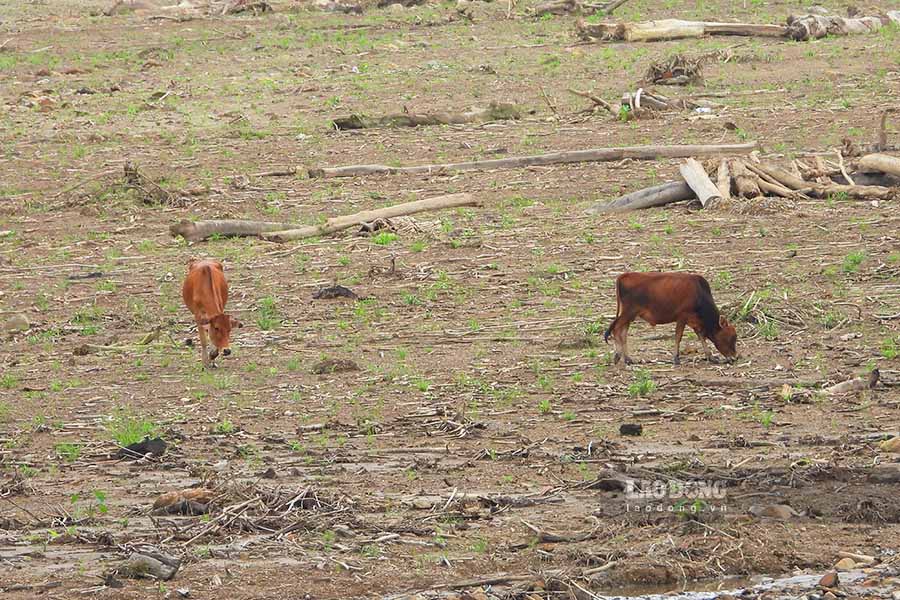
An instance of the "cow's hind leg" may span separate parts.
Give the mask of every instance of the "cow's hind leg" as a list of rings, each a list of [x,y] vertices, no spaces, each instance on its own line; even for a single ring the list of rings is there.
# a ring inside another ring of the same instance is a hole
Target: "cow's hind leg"
[[[631,365],[633,362],[628,352],[628,344],[627,340],[628,330],[635,317],[634,315],[622,315],[617,321],[615,328],[613,333],[617,351],[614,359],[614,363],[618,362],[623,359],[625,365]]]
[[[680,364],[680,345],[684,330],[685,326],[685,321],[679,321],[676,323],[675,340],[675,349],[673,359],[673,363],[676,365]]]

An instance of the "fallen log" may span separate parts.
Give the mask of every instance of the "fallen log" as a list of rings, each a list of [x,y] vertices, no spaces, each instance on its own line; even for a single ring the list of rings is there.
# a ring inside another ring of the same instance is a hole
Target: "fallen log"
[[[486,108],[476,108],[470,111],[461,113],[441,112],[430,114],[413,114],[403,113],[377,117],[354,114],[347,117],[337,118],[332,121],[332,126],[338,130],[351,130],[355,129],[411,127],[476,123],[503,120],[515,120],[521,118],[521,109],[512,103],[492,103]]]
[[[758,179],[748,172],[749,165],[740,160],[734,160],[730,162],[730,171],[733,178],[736,191],[740,197],[749,198],[754,198],[762,194],[758,183]]]
[[[787,36],[796,41],[805,41],[813,39],[820,39],[830,35],[835,36],[841,36],[870,33],[876,32],[889,23],[900,24],[900,11],[889,11],[883,15],[848,18],[832,15],[807,14],[788,17]]]
[[[323,224],[283,230],[262,232],[259,236],[266,240],[276,242],[282,242],[330,234],[347,228],[381,219],[386,219],[429,211],[465,206],[476,206],[480,204],[469,193],[461,193],[435,197],[391,206],[379,209],[363,211],[351,215],[335,217],[326,220]]]
[[[824,392],[830,395],[840,395],[874,388],[877,384],[880,378],[880,371],[876,368],[871,371],[868,376],[854,378],[834,385],[824,389]]]
[[[700,202],[702,207],[705,208],[710,204],[722,199],[718,189],[713,183],[700,163],[695,158],[688,158],[679,168],[679,172],[684,180],[693,191]]]
[[[900,177],[900,158],[885,154],[876,153],[864,156],[859,159],[859,169],[868,172],[874,171],[888,174]]]
[[[341,167],[309,169],[309,177],[342,177],[363,176],[379,174],[432,174],[453,171],[466,171],[517,168],[567,163],[617,161],[628,158],[639,160],[652,160],[662,158],[684,158],[700,156],[714,156],[732,154],[746,154],[758,148],[755,141],[742,144],[706,145],[639,146],[616,148],[606,148],[561,152],[539,155],[465,162],[402,167],[395,167],[383,165],[354,165]]]
[[[580,19],[576,24],[576,33],[580,38],[590,41],[654,41],[701,37],[708,35],[758,36],[771,37],[786,37],[787,27],[780,25],[689,21],[674,19],[664,19],[653,21],[630,23],[590,23]]]
[[[195,222],[183,220],[170,226],[170,232],[172,236],[181,236],[190,242],[200,241],[215,235],[228,236],[257,236],[265,232],[284,230],[293,227],[293,224],[285,223],[251,221],[247,220],[203,220]]]
[[[664,205],[669,203],[694,199],[695,194],[688,184],[682,181],[678,181],[659,185],[630,193],[608,202],[599,203],[589,208],[585,212],[589,214],[611,213],[624,212]]]

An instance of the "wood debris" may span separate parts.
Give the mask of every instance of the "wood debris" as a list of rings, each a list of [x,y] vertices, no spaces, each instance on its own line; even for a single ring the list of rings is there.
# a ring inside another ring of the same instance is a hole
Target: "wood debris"
[[[589,41],[627,41],[632,42],[670,40],[720,35],[735,36],[780,37],[802,41],[821,38],[827,35],[854,35],[874,32],[891,23],[900,24],[900,11],[889,11],[873,16],[846,18],[828,15],[808,14],[790,16],[785,25],[771,24],[714,22],[668,19],[640,22],[613,22],[591,23],[581,19],[576,23],[576,33],[579,38]]]
[[[900,179],[877,179],[894,184],[889,186],[859,184],[870,180],[865,173],[855,173],[851,176],[845,166],[836,165],[833,169],[816,169],[796,160],[797,175],[772,164],[734,158],[725,158],[707,170],[690,158],[679,167],[684,181],[668,183],[633,192],[608,202],[597,204],[586,210],[588,214],[629,211],[663,205],[674,202],[698,199],[704,208],[719,200],[735,198],[753,201],[768,197],[778,197],[790,200],[829,199],[890,200],[900,197]],[[889,176],[900,160],[890,155],[872,154],[859,159],[855,166],[861,169],[882,169],[881,175]],[[859,183],[841,183],[841,179],[855,181]],[[747,207],[751,209],[755,204],[750,203]]]
[[[332,121],[332,126],[338,130],[345,130],[375,128],[412,127],[461,124],[520,119],[523,111],[515,105],[510,103],[491,103],[487,108],[475,108],[469,111],[460,113],[444,112],[420,114],[404,113],[394,114],[381,117],[370,117],[359,114],[353,114],[347,117],[337,118]]]

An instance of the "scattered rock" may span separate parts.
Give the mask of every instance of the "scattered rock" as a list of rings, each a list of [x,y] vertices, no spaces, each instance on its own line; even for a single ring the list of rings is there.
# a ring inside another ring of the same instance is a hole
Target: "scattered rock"
[[[793,508],[787,505],[771,505],[765,506],[753,505],[748,510],[749,513],[759,518],[769,518],[781,520],[788,520],[794,517],[802,516],[801,513],[796,512]]]
[[[328,358],[315,363],[312,368],[312,372],[315,374],[327,374],[354,371],[358,371],[359,369],[358,365],[353,361],[348,359],[336,359]]]
[[[871,470],[868,477],[869,482],[885,484],[900,483],[900,463],[888,463],[874,466]]]
[[[135,443],[123,448],[120,448],[117,454],[119,458],[142,458],[148,454],[157,457],[161,456],[166,452],[167,444],[160,438],[152,438],[146,437],[140,442]]]
[[[312,295],[313,299],[330,299],[341,298],[358,299],[358,296],[350,289],[340,285],[334,285],[334,286],[323,288],[317,291]]]
[[[265,471],[257,476],[260,478],[265,479],[275,479],[277,476],[276,472],[273,467],[270,467]]]
[[[627,423],[620,426],[620,435],[625,436],[638,436],[642,435],[642,424],[631,424]]]
[[[825,574],[820,580],[818,584],[820,587],[827,588],[833,588],[839,586],[839,578],[837,572],[832,571]]]
[[[882,451],[893,453],[900,453],[900,436],[881,442],[879,446]]]
[[[834,568],[838,571],[850,571],[856,568],[856,563],[853,559],[847,558],[843,558],[836,563]]]
[[[3,330],[10,333],[27,331],[30,327],[30,323],[27,317],[23,313],[18,313],[6,320],[3,325]]]
[[[133,552],[124,563],[117,568],[116,572],[119,576],[127,578],[151,578],[166,581],[172,579],[180,567],[181,561],[161,553],[155,552]]]
[[[836,600],[837,596],[833,593],[830,591],[826,591],[822,596],[822,600]]]

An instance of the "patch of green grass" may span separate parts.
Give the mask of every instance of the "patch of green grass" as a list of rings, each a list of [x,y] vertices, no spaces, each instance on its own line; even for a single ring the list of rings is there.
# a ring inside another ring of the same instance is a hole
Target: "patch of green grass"
[[[59,443],[54,446],[54,449],[58,457],[64,461],[70,463],[75,461],[80,457],[82,449],[82,445],[77,443],[71,443],[65,442],[63,443]]]
[[[11,373],[4,373],[0,378],[0,388],[7,389],[14,389],[18,385],[19,381],[18,377]]]
[[[156,437],[158,428],[154,423],[148,420],[121,411],[113,416],[109,423],[105,427],[107,432],[118,445],[124,447],[140,442],[146,437]]]
[[[628,392],[631,397],[644,397],[648,396],[654,392],[657,386],[653,381],[649,372],[642,369],[636,371],[634,380],[628,387]]]
[[[882,355],[885,359],[892,360],[900,356],[900,340],[892,338],[888,338],[882,343],[881,350]]]
[[[226,419],[222,419],[214,425],[213,429],[213,433],[227,435],[233,433],[235,430],[235,426],[230,420]]]
[[[844,259],[842,265],[843,272],[848,273],[855,273],[866,258],[866,252],[859,250],[849,253]]]
[[[550,413],[552,409],[551,401],[547,398],[544,398],[539,401],[538,405],[538,409],[540,413],[545,415]]]
[[[256,323],[259,328],[265,331],[273,330],[281,325],[281,318],[277,310],[275,297],[271,296],[267,296],[260,300],[257,312]]]
[[[760,335],[765,339],[769,341],[772,341],[778,338],[779,334],[779,328],[776,322],[768,319],[767,321],[758,325],[757,329]]]
[[[398,235],[392,232],[380,232],[371,239],[375,244],[384,246],[389,245],[398,239],[400,239]]]

